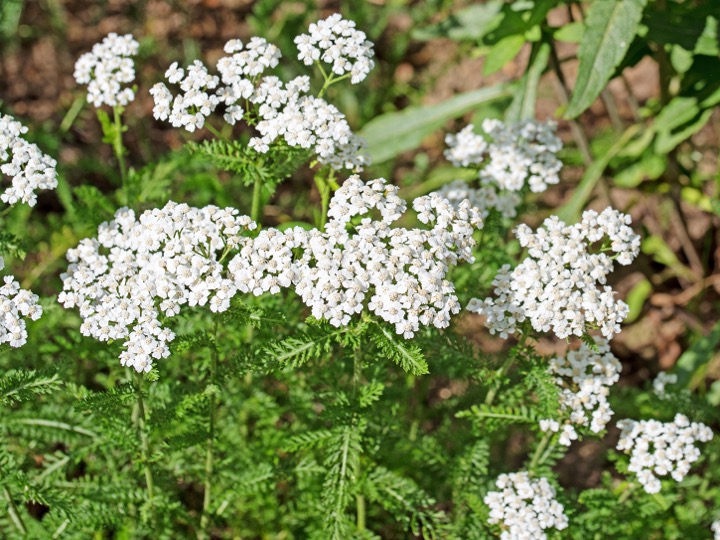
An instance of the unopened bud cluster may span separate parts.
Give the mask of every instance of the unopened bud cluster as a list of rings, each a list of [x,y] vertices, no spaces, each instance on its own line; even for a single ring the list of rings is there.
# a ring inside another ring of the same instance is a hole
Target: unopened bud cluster
[[[56,161],[41,151],[38,146],[25,140],[22,136],[29,130],[9,115],[0,115],[0,172],[11,178],[11,184],[0,196],[0,200],[11,205],[21,201],[31,206],[35,206],[37,199],[36,190],[43,189],[54,189],[57,185]]]
[[[589,330],[597,328],[609,340],[618,332],[629,308],[624,302],[615,298],[615,293],[607,283],[607,277],[614,267],[613,259],[626,266],[639,254],[640,237],[629,227],[630,217],[608,207],[600,214],[594,211],[585,211],[579,224],[567,225],[554,216],[545,220],[542,226],[534,234],[528,225],[521,224],[514,230],[521,246],[527,249],[527,257],[512,271],[508,265],[503,266],[493,281],[495,298],[471,299],[467,309],[485,315],[490,333],[498,333],[504,338],[517,331],[518,325],[527,319],[538,333],[552,331],[557,337],[564,339],[572,335],[581,336]],[[606,244],[606,251],[595,248],[598,243]]]
[[[570,351],[563,357],[556,357],[550,360],[548,371],[556,376],[556,382],[561,389],[560,398],[561,411],[568,414],[567,421],[563,424],[559,442],[568,447],[577,437],[575,426],[587,427],[594,433],[598,433],[605,429],[612,416],[613,412],[608,401],[609,390],[618,381],[622,366],[610,350],[609,344],[605,339],[595,338],[595,350],[584,343],[576,350]],[[540,420],[541,431],[559,432],[560,424],[553,420]]]
[[[102,42],[95,44],[91,51],[80,56],[75,65],[74,78],[78,84],[86,84],[88,87],[87,100],[97,108],[105,104],[111,106],[125,106],[134,100],[135,96],[133,89],[126,86],[135,80],[135,71],[132,57],[138,54],[139,43],[129,34],[122,36],[111,32]]]
[[[500,538],[504,540],[537,539],[543,539],[548,538],[544,530],[553,528],[562,530],[568,527],[568,519],[564,512],[564,507],[556,499],[556,491],[545,477],[531,478],[528,472],[522,472],[502,474],[496,479],[496,486],[500,491],[490,491],[484,498],[484,502],[490,509],[490,516],[488,520],[489,524],[500,524],[502,530]]]
[[[698,460],[701,454],[695,444],[697,442],[709,442],[713,436],[712,430],[704,424],[690,421],[685,415],[677,414],[672,422],[663,423],[655,420],[637,421],[630,419],[621,420],[617,424],[621,431],[617,449],[630,454],[629,471],[635,473],[639,482],[648,493],[658,493],[661,487],[660,477],[669,475],[678,482],[682,481],[689,471],[692,463]]]

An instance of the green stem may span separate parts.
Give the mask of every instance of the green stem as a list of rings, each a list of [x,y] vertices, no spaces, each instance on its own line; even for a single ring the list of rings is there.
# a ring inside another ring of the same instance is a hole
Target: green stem
[[[219,131],[213,126],[210,123],[206,123],[204,127],[219,139],[221,139],[226,142],[230,142],[227,137],[226,137]]]
[[[27,530],[14,502],[11,494],[7,486],[3,486],[3,492],[6,499],[8,503],[8,511],[12,521],[22,535],[27,535]]]
[[[366,530],[366,508],[364,496],[362,494],[358,494],[356,497],[357,531],[362,531]]]
[[[121,115],[121,108],[116,105],[113,109],[114,122],[116,127],[116,135],[113,141],[113,148],[119,164],[121,176],[123,194],[125,195],[126,203],[129,203],[129,197],[126,191],[127,175],[127,169],[124,156],[125,151],[122,140],[123,127]]]
[[[551,432],[547,432],[541,440],[536,448],[529,465],[528,470],[534,470],[541,462],[541,455],[543,455],[543,452],[548,445],[551,439],[555,434]]]
[[[259,224],[261,217],[262,206],[261,202],[262,194],[263,177],[259,174],[256,174],[253,189],[253,194],[251,210],[251,219]]]
[[[208,529],[210,522],[209,512],[210,508],[212,491],[212,481],[214,465],[214,445],[216,414],[216,402],[215,389],[213,388],[209,397],[209,434],[206,451],[204,493],[202,513],[200,524],[200,529],[199,538],[209,538]],[[210,385],[215,386],[218,361],[218,317],[213,317],[213,342],[211,354],[210,377]]]
[[[152,473],[149,464],[150,447],[146,427],[146,414],[142,392],[142,386],[143,378],[139,373],[135,372],[136,382],[136,390],[138,414],[137,413],[136,424],[141,443],[141,455],[143,463],[145,480],[148,499],[152,509],[154,496],[154,483]],[[154,511],[151,511],[151,515],[154,519]]]
[[[516,357],[514,354],[509,354],[502,366],[496,373],[496,379],[501,379],[510,369],[515,361]],[[501,381],[497,381],[497,384],[490,389],[486,397],[484,404],[488,406],[491,406],[501,386]],[[522,348],[527,340],[528,334],[523,332],[517,347]]]
[[[315,177],[315,182],[321,198],[321,213],[319,223],[319,229],[323,230],[327,221],[327,214],[329,206],[330,194],[330,181],[319,175]]]
[[[635,483],[629,483],[625,490],[622,493],[618,500],[619,505],[620,504],[624,504],[630,497],[634,491],[635,487]]]

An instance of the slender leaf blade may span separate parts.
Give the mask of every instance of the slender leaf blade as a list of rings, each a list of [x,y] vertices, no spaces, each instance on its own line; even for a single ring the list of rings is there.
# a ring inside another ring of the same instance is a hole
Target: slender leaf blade
[[[368,142],[368,150],[374,163],[379,163],[390,159],[403,152],[415,149],[419,146],[423,138],[439,128],[446,121],[457,117],[485,102],[501,99],[510,96],[510,86],[500,84],[491,87],[479,89],[461,94],[436,105],[409,107],[398,112],[387,113],[372,120],[361,130],[360,135]]]

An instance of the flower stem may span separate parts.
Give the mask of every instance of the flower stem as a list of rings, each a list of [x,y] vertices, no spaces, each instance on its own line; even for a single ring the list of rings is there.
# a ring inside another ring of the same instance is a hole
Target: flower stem
[[[204,492],[202,513],[198,538],[209,538],[208,529],[210,522],[209,510],[211,502],[212,490],[212,481],[214,465],[214,446],[216,411],[216,399],[214,387],[209,397],[209,433],[206,451]],[[210,385],[215,386],[218,361],[218,350],[217,346],[218,336],[218,317],[213,317],[213,334],[214,338],[211,353],[210,378]]]
[[[142,377],[139,373],[135,372],[136,384],[137,410],[136,425],[139,435],[141,443],[141,454],[148,498],[152,509],[154,494],[154,483],[152,473],[149,464],[149,457],[150,451],[149,440],[146,429],[146,414],[142,392]],[[151,513],[154,519],[154,510]]]
[[[548,445],[554,433],[548,431],[541,440],[534,452],[528,468],[530,470],[534,469],[542,462],[541,457],[545,449]]]
[[[251,219],[257,223],[258,223],[261,218],[262,204],[261,205],[262,192],[263,178],[261,174],[256,174],[253,189],[253,194],[251,210]]]
[[[357,520],[356,522],[358,531],[362,531],[366,530],[366,510],[365,499],[362,494],[356,494],[356,508]]]
[[[116,105],[113,109],[114,122],[116,127],[115,136],[113,139],[113,148],[120,167],[122,185],[121,187],[126,199],[125,203],[129,203],[129,196],[126,191],[127,175],[127,169],[125,159],[124,157],[125,151],[122,140],[123,127],[121,114],[122,108]]]
[[[6,499],[8,503],[8,511],[12,521],[16,527],[22,535],[27,535],[27,530],[14,502],[11,494],[7,486],[3,486],[3,492]]]

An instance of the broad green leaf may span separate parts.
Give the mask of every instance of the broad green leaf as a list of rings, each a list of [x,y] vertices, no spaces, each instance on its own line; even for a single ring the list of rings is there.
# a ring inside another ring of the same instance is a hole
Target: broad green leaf
[[[506,120],[510,122],[515,122],[524,119],[531,119],[535,117],[535,107],[539,80],[547,65],[550,51],[550,44],[543,42],[539,42],[534,45],[527,71],[519,83],[519,87],[515,93],[511,104],[506,113]]]
[[[583,208],[610,161],[615,157],[643,126],[638,124],[629,127],[612,146],[592,163],[587,169],[571,198],[557,213],[560,219],[568,223],[572,223],[577,221]]]
[[[596,0],[591,4],[586,21],[586,30],[578,50],[579,66],[576,84],[565,114],[565,118],[574,118],[590,106],[604,88],[617,66],[625,55],[638,30],[639,23],[647,0],[624,0],[620,2],[613,0]]]
[[[526,41],[522,34],[517,34],[508,36],[499,41],[492,46],[485,60],[484,69],[484,74],[489,75],[498,71],[518,54]]]
[[[686,351],[679,358],[673,371],[678,375],[678,387],[686,387],[691,381],[695,373],[712,359],[720,342],[720,323],[717,322],[709,334],[699,339]]]
[[[374,163],[379,163],[392,158],[403,152],[417,148],[420,144],[422,139],[443,125],[447,120],[455,118],[472,109],[482,103],[503,98],[510,95],[510,86],[499,84],[494,86],[461,94],[436,105],[413,107],[409,107],[401,111],[384,114],[372,120],[361,130],[360,135],[368,142],[368,150]]]

